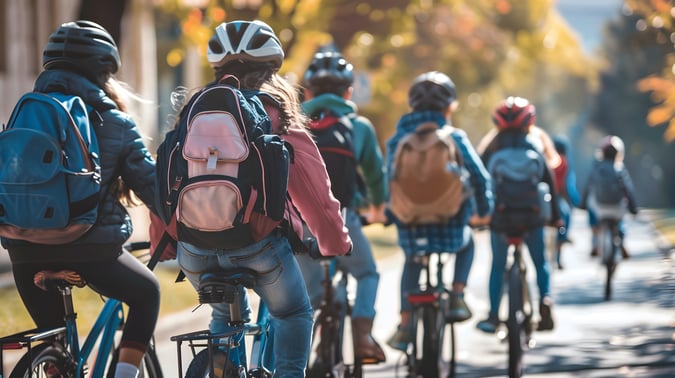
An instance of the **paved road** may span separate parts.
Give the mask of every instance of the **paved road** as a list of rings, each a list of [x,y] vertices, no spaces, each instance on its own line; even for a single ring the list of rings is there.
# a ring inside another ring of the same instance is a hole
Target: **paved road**
[[[611,302],[603,302],[603,286],[604,272],[598,261],[589,257],[590,232],[586,225],[586,213],[577,210],[574,214],[570,234],[575,243],[564,250],[565,270],[553,271],[552,284],[556,305],[554,309],[556,328],[553,332],[536,334],[537,346],[526,353],[527,377],[675,377],[675,266],[669,254],[658,249],[660,243],[650,223],[629,219],[626,245],[632,254],[632,259],[620,263],[615,278],[615,295]],[[467,291],[466,299],[474,314],[473,318],[456,326],[457,340],[457,372],[459,377],[505,377],[507,347],[493,335],[484,334],[476,330],[475,325],[487,312],[487,281],[490,259],[490,252],[486,231],[476,234],[476,253]],[[365,378],[389,378],[404,377],[402,354],[385,346],[385,340],[391,335],[398,321],[398,291],[402,257],[398,254],[378,262],[381,273],[381,280],[376,307],[378,311],[373,334],[384,345],[388,363],[366,367]],[[168,378],[178,377],[175,344],[168,340],[171,335],[205,328],[209,318],[208,308],[202,307],[193,312],[189,310],[161,318],[156,333],[162,366]],[[183,369],[188,365],[186,357]]]
[[[551,332],[536,334],[537,346],[526,353],[527,377],[675,377],[675,265],[668,255],[657,248],[655,234],[650,223],[629,219],[626,245],[633,257],[621,263],[616,273],[614,298],[609,302],[603,301],[603,286],[604,272],[598,261],[589,257],[590,232],[586,226],[586,213],[578,210],[574,213],[570,236],[575,243],[564,250],[565,269],[553,271],[552,284],[556,305],[554,309],[556,329]],[[487,279],[489,270],[490,252],[486,231],[476,236],[476,254],[467,292],[467,301],[475,315],[472,319],[456,326],[457,340],[457,372],[459,377],[505,377],[507,346],[492,335],[484,334],[476,330],[475,325],[487,312]],[[398,323],[398,284],[402,260],[400,254],[379,262],[381,280],[377,304],[378,313],[373,334],[383,345]],[[177,376],[175,344],[166,341],[170,335],[203,327],[208,321],[208,310],[201,308],[194,313],[187,312],[161,319],[157,334],[160,345],[162,363],[169,377]],[[365,376],[369,378],[392,378],[404,376],[402,354],[385,346],[388,361],[384,364],[366,367]]]

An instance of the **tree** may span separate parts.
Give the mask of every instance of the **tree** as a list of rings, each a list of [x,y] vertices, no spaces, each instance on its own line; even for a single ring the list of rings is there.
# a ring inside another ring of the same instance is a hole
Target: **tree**
[[[659,72],[652,73],[638,82],[639,91],[652,93],[652,100],[655,104],[650,110],[647,116],[647,124],[652,127],[665,125],[664,139],[669,143],[675,141],[675,41],[673,37],[675,33],[675,5],[666,0],[628,0],[626,4],[626,11],[634,13],[641,17],[637,22],[637,27],[643,32],[653,38],[653,42],[664,47],[666,55],[663,69]]]

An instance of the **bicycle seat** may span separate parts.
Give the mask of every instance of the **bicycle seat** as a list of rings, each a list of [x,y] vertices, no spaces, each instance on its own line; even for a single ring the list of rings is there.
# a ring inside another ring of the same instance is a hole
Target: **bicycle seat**
[[[198,292],[200,303],[233,303],[235,294],[237,293],[237,286],[243,286],[251,289],[256,284],[258,275],[256,271],[246,268],[235,268],[216,272],[211,272],[203,273],[200,277]]]
[[[86,281],[77,272],[70,270],[52,271],[45,270],[37,272],[34,276],[34,284],[41,289],[48,292],[50,289],[76,286],[80,288],[86,286]]]

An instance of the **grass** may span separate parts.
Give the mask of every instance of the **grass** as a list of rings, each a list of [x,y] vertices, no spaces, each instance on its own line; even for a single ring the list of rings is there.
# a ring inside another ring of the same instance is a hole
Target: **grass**
[[[155,271],[161,285],[161,298],[160,317],[166,315],[194,307],[198,304],[196,292],[187,281],[176,283],[174,282],[178,272],[175,262],[171,263],[159,263]],[[0,336],[8,335],[35,327],[22,302],[14,286],[0,289],[0,316]],[[92,290],[86,288],[73,290],[75,309],[78,315],[77,321],[81,336],[85,335],[93,323],[103,303],[104,299]],[[380,225],[371,225],[364,228],[367,237],[371,242],[376,259],[384,258],[398,252],[395,227],[384,227]]]

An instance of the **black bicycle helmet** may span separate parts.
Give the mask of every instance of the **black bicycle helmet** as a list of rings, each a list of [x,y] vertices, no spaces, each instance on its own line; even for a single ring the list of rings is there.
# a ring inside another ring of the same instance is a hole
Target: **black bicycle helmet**
[[[456,100],[457,95],[455,85],[451,79],[446,75],[437,71],[432,71],[417,76],[413,81],[408,94],[409,105],[414,111],[429,110],[434,110],[441,111],[445,109]]]
[[[311,62],[304,75],[303,84],[307,88],[316,96],[328,92],[340,95],[354,82],[353,67],[339,52],[327,51],[329,52],[319,52],[315,54]]]
[[[509,96],[498,105],[494,110],[492,118],[493,122],[499,130],[506,129],[524,129],[535,123],[536,117],[536,111],[535,106],[526,99],[521,97],[517,97]]]
[[[64,23],[54,32],[50,36],[43,52],[43,66],[45,70],[60,68],[67,68],[74,67],[80,70],[98,75],[102,73],[115,74],[121,66],[119,51],[113,38],[108,31],[98,24],[90,21],[79,20],[77,21]]]
[[[243,62],[251,62],[270,63],[274,69],[279,69],[283,63],[284,55],[283,49],[279,40],[270,26],[260,20],[248,21],[239,21],[223,22],[215,29],[215,33],[208,43],[207,60],[214,69],[220,68],[230,62],[236,61]]]

